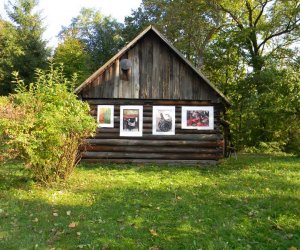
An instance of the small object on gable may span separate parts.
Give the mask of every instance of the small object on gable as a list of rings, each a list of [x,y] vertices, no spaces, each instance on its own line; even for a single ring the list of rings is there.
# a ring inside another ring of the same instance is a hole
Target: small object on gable
[[[129,70],[132,66],[132,62],[128,59],[122,59],[120,62],[121,69],[125,71]]]
[[[120,62],[120,66],[122,71],[121,72],[121,80],[128,81],[129,81],[130,74],[130,70],[132,66],[132,62],[128,59],[122,59]]]

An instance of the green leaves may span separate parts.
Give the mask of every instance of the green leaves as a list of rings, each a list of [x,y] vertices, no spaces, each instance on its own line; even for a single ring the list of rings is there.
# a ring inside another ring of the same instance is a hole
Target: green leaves
[[[57,58],[59,62],[65,63],[64,60],[59,60],[60,59],[81,58],[79,64],[83,64],[83,60],[87,60],[83,72],[88,69],[90,74],[91,72],[97,69],[113,56],[124,43],[121,35],[123,26],[114,19],[109,16],[105,16],[99,11],[87,8],[83,8],[78,16],[72,19],[71,24],[63,29],[60,34],[64,41],[62,45],[57,48],[55,57]],[[70,55],[71,51],[75,52],[75,48],[78,48],[79,55]],[[76,63],[72,63],[76,69],[78,69]],[[68,54],[68,58],[63,56],[64,53]]]
[[[34,72],[36,68],[45,68],[47,65],[47,58],[50,54],[49,50],[46,46],[46,42],[42,37],[44,30],[42,23],[42,19],[40,14],[34,10],[37,5],[37,0],[17,0],[12,3],[10,1],[6,7],[6,11],[11,21],[5,21],[0,19],[0,84],[1,88],[0,93],[1,95],[11,93],[14,87],[11,83],[12,78],[11,73],[14,71],[18,71],[25,83],[28,84],[34,80]]]
[[[91,72],[89,64],[91,60],[90,56],[86,53],[85,49],[85,45],[78,39],[70,36],[67,36],[62,43],[59,44],[55,51],[53,59],[54,63],[59,64],[63,64],[64,68],[65,75],[69,78],[73,77],[75,72],[79,75],[78,79],[72,81],[78,84],[77,85],[81,83],[88,77]],[[76,87],[78,86],[73,86]]]
[[[68,85],[73,85],[63,76],[61,67],[57,69],[50,65],[50,70],[45,72],[41,70],[37,71],[37,80],[27,91],[20,79],[16,79],[18,86],[17,93],[4,100],[2,111],[3,115],[0,116],[0,137],[3,141],[5,146],[4,150],[9,157],[8,152],[14,150],[15,154],[9,155],[13,158],[20,157],[25,160],[26,165],[30,170],[34,178],[40,182],[47,183],[68,177],[79,160],[78,147],[83,143],[83,139],[93,133],[96,127],[95,121],[89,114],[89,108],[87,104],[77,100],[77,96],[68,90]],[[5,109],[8,105],[11,109]],[[10,113],[14,116],[9,117]],[[19,112],[22,109],[23,113]]]

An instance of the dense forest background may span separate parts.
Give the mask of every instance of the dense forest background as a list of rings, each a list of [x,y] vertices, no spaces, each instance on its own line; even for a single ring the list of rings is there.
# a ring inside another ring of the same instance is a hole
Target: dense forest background
[[[7,95],[15,90],[12,72],[17,71],[27,85],[34,81],[34,73],[37,68],[47,69],[50,60],[57,64],[63,64],[65,75],[70,78],[76,73],[78,84],[104,63],[148,25],[153,24],[193,63],[228,97],[232,104],[226,115],[231,127],[233,144],[239,149],[258,151],[285,151],[299,154],[300,146],[300,1],[296,0],[221,0],[217,1],[205,0],[143,0],[139,8],[132,11],[131,15],[126,17],[123,24],[109,16],[105,16],[98,10],[83,8],[67,27],[63,27],[59,34],[60,42],[56,48],[48,48],[43,36],[44,28],[42,15],[34,10],[38,4],[37,0],[16,0],[10,2],[5,8],[10,19],[6,20],[0,16],[0,95]]]

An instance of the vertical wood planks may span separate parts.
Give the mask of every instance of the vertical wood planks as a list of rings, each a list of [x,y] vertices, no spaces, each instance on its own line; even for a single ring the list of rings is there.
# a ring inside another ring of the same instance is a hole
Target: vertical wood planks
[[[186,100],[210,100],[216,102],[221,102],[220,98],[214,89],[210,86],[176,53],[153,31],[149,31],[135,44],[125,52],[110,65],[105,69],[83,89],[81,95],[86,98],[125,98],[148,99],[163,99]],[[128,78],[121,77],[124,72],[120,69],[120,59],[127,58],[131,61],[132,66],[128,73]]]

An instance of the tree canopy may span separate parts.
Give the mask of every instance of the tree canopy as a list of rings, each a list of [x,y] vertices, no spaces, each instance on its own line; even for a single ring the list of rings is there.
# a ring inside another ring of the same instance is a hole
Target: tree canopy
[[[13,88],[11,81],[12,79],[11,74],[13,71],[17,71],[27,84],[33,81],[36,68],[45,68],[47,65],[47,58],[50,54],[50,50],[46,47],[46,42],[42,37],[44,30],[41,15],[39,12],[35,12],[34,9],[38,3],[36,0],[17,0],[14,2],[9,2],[6,7],[6,11],[11,22],[2,20],[3,29],[0,32],[0,44],[2,52],[0,60],[4,61],[0,70],[5,71],[5,75],[0,78],[0,84],[2,87],[0,93],[5,94],[12,92]]]
[[[68,27],[64,27],[60,34],[62,40],[72,37],[75,38],[83,44],[85,50],[90,58],[90,67],[91,71],[94,71],[107,61],[111,57],[117,52],[124,43],[121,35],[123,26],[122,24],[117,22],[116,20],[109,16],[104,16],[100,11],[87,8],[82,8],[78,16],[72,19],[71,23]]]

